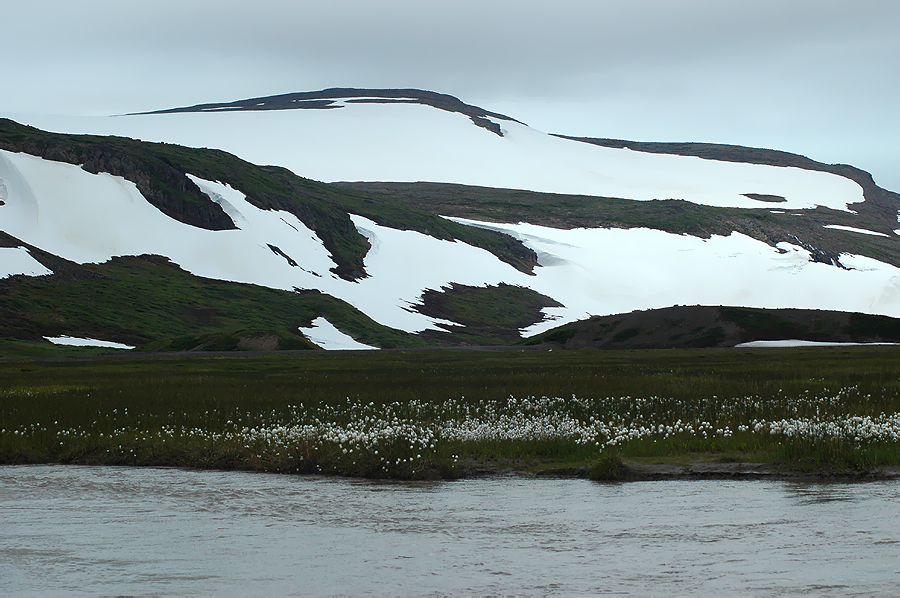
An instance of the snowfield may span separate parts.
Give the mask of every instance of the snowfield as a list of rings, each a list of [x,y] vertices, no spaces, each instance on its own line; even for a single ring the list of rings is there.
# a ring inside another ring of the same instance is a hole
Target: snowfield
[[[528,287],[565,305],[544,310],[549,319],[523,331],[529,335],[591,315],[603,315],[682,304],[729,305],[770,308],[814,308],[900,316],[900,269],[866,257],[841,256],[850,271],[811,261],[807,251],[782,242],[777,249],[738,233],[704,239],[646,229],[556,229],[526,224],[493,224],[454,218],[459,223],[502,231],[518,238],[538,254],[540,265],[530,277],[483,250],[460,242],[439,240],[421,233],[386,228],[358,215],[351,219],[373,246],[364,260],[369,276],[357,282],[344,281],[328,271],[334,264],[319,238],[290,213],[257,209],[239,191],[220,183],[191,177],[206,194],[221,205],[239,229],[214,231],[197,228],[167,217],[144,199],[133,183],[109,174],[91,174],[75,166],[0,150],[0,176],[5,182],[7,199],[0,209],[2,230],[34,246],[79,263],[106,261],[116,255],[162,254],[195,275],[287,290],[314,288],[344,300],[382,324],[415,333],[442,323],[411,310],[426,289],[439,289],[454,283],[477,286],[505,283]],[[0,273],[50,274],[22,248],[0,249]],[[306,332],[325,348],[347,348],[351,339],[322,319]]]
[[[115,135],[201,147],[223,149],[256,164],[285,166],[300,176],[323,181],[427,181],[642,200],[682,199],[702,205],[758,208],[770,205],[750,199],[743,194],[777,195],[787,199],[778,208],[803,209],[819,205],[846,211],[848,204],[863,201],[862,189],[854,182],[834,174],[790,168],[713,161],[692,157],[644,153],[603,147],[555,137],[510,120],[490,119],[501,126],[504,137],[473,125],[468,116],[414,103],[372,104],[346,102],[340,108],[256,111],[227,110],[187,113],[101,117],[13,116],[18,121],[57,132]]]

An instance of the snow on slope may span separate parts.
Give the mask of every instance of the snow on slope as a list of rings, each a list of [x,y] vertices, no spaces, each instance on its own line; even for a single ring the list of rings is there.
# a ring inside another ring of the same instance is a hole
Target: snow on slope
[[[409,310],[425,288],[438,288],[450,280],[475,285],[502,278],[510,268],[485,251],[464,244],[437,240],[419,233],[394,231],[357,216],[353,219],[373,245],[365,264],[371,276],[355,284],[341,279],[328,270],[335,265],[316,234],[288,212],[261,210],[248,202],[242,193],[222,184],[191,177],[205,193],[221,205],[239,229],[213,231],[186,225],[165,215],[146,201],[131,181],[104,173],[93,175],[76,166],[0,150],[0,176],[7,181],[8,194],[0,229],[30,244],[78,263],[99,263],[120,255],[162,254],[195,275],[286,290],[314,288],[343,299],[383,324],[412,332],[434,327],[435,320]],[[8,251],[0,257],[17,256],[3,261],[1,269],[17,269],[22,257]]]
[[[111,341],[107,341],[95,339],[66,336],[59,337],[43,337],[47,340],[54,344],[72,346],[83,346],[109,348],[122,349],[133,349],[136,347]]]
[[[32,256],[25,247],[0,247],[0,278],[4,278],[15,275],[22,274],[30,276],[37,276],[53,274],[53,272],[45,267]]]
[[[425,317],[410,309],[410,305],[419,302],[424,289],[438,289],[453,282],[473,286],[493,284],[512,278],[517,280],[528,277],[498,259],[487,251],[459,242],[439,240],[416,231],[402,231],[380,226],[362,216],[352,216],[353,221],[359,231],[368,238],[372,246],[365,260],[365,267],[370,276],[362,280],[349,292],[341,297],[366,312],[372,318],[387,325],[409,331],[419,331],[426,328],[435,328],[433,323],[441,321]]]
[[[804,347],[833,346],[857,346],[880,345],[895,345],[898,343],[863,343],[841,342],[809,341],[801,340],[761,340],[735,344],[736,348],[754,347],[761,348],[781,348]]]
[[[847,226],[841,225],[824,225],[824,228],[839,230],[864,234],[875,236],[888,237],[888,235],[880,232],[870,230]]]
[[[369,350],[378,348],[360,343],[348,335],[342,332],[333,325],[324,317],[319,317],[314,320],[310,328],[299,327],[300,332],[309,340],[321,348],[328,350]]]
[[[370,276],[355,283],[339,279],[328,271],[333,264],[320,240],[295,217],[285,212],[260,210],[246,201],[242,193],[222,184],[191,177],[209,196],[220,203],[239,229],[214,231],[192,227],[165,216],[142,197],[133,183],[109,174],[91,174],[72,165],[48,161],[28,155],[0,152],[0,176],[6,181],[8,198],[0,210],[0,228],[23,241],[76,262],[101,262],[118,255],[161,254],[196,275],[282,289],[315,288],[344,300],[382,324],[412,332],[434,327],[438,321],[412,311],[425,289],[439,289],[453,283],[476,286],[505,282],[530,288],[563,303],[564,308],[549,308],[544,312],[559,319],[529,327],[528,335],[590,315],[602,315],[681,304],[732,305],[777,308],[814,308],[900,316],[900,269],[860,256],[841,256],[849,271],[810,261],[807,251],[782,242],[777,249],[740,234],[703,239],[645,229],[555,229],[525,224],[501,225],[454,219],[465,224],[501,230],[519,238],[538,253],[540,265],[530,277],[485,251],[460,242],[439,240],[417,232],[389,229],[357,215],[351,220],[372,245],[364,264]],[[20,250],[6,250],[0,257],[20,256]],[[4,259],[1,270],[13,262]]]
[[[848,203],[863,201],[862,189],[854,182],[834,174],[790,168],[711,161],[693,157],[643,153],[603,147],[551,136],[515,122],[493,119],[504,131],[503,137],[473,125],[468,116],[417,104],[347,104],[343,108],[322,110],[221,111],[106,117],[19,116],[17,120],[56,132],[111,134],[192,146],[224,149],[256,164],[283,165],[301,176],[324,181],[430,181],[642,200],[683,199],[703,205],[757,208],[766,206],[742,194],[778,195],[787,199],[779,208],[802,209],[820,205],[846,211]]]
[[[322,276],[332,276],[328,269],[334,265],[320,240],[294,216],[285,212],[264,212],[246,202],[241,194],[215,183],[205,183],[205,187],[226,196],[239,230],[211,231],[184,224],[168,217],[147,202],[132,182],[107,174],[92,175],[73,165],[49,161],[28,155],[0,151],[0,176],[7,180],[9,199],[3,209],[2,229],[12,235],[50,252],[80,263],[90,262],[99,263],[119,255],[161,254],[180,264],[191,264],[193,273],[206,277],[255,283],[277,288],[312,287],[307,282]],[[290,268],[286,260],[272,251],[266,243],[285,245],[283,251],[302,255],[303,269],[297,267],[290,286],[284,287],[284,270]]]
[[[546,308],[545,314],[560,319],[536,324],[525,331],[525,335],[532,335],[564,323],[593,315],[604,315],[676,305],[736,305],[765,308],[801,308],[864,312],[900,317],[900,269],[865,257],[842,255],[842,262],[852,269],[848,271],[810,261],[808,252],[796,246],[781,242],[777,249],[738,233],[704,239],[647,229],[584,229],[562,230],[526,224],[502,225],[452,218],[458,222],[506,232],[518,238],[537,253],[540,266],[533,277],[522,276],[515,282],[552,297],[563,304],[565,308]]]

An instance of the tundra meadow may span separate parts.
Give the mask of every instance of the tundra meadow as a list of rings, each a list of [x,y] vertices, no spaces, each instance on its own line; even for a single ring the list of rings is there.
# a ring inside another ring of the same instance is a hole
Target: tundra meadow
[[[258,357],[142,358],[132,356],[90,360],[2,361],[0,365],[0,462],[158,465],[407,479],[452,478],[488,472],[547,473],[618,480],[629,463],[745,462],[766,463],[789,472],[856,475],[900,462],[900,347],[819,347],[815,348],[628,351],[428,351],[304,353]]]

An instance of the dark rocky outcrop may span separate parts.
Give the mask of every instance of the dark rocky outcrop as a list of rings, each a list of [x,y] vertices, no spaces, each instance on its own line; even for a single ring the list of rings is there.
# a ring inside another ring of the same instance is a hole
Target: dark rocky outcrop
[[[334,102],[345,99],[348,103],[415,103],[427,105],[443,110],[463,114],[469,117],[475,125],[502,136],[501,126],[489,118],[516,122],[520,122],[510,117],[467,104],[451,95],[416,89],[375,89],[353,88],[331,88],[318,91],[293,93],[253,98],[231,102],[202,104],[155,111],[141,114],[161,114],[187,112],[250,111],[306,109],[336,109],[342,107]]]

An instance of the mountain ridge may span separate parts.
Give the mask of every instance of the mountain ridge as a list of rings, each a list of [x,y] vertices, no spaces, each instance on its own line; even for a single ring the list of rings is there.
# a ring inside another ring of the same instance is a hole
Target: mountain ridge
[[[474,124],[502,137],[503,133],[499,124],[490,121],[488,117],[524,124],[508,116],[465,103],[454,96],[426,90],[407,88],[388,89],[368,88],[330,88],[309,92],[298,92],[258,97],[222,103],[209,103],[138,113],[133,113],[128,115],[170,114],[177,113],[218,111],[245,111],[312,109],[335,109],[343,107],[335,102],[339,100],[346,100],[351,103],[418,103],[450,112],[456,112],[468,116]]]
[[[441,182],[321,182],[300,176],[283,165],[258,166],[231,152],[111,136],[55,134],[0,118],[0,179],[7,178],[0,214],[0,266],[32,260],[43,277],[0,267],[0,308],[8,322],[0,336],[39,344],[45,336],[89,336],[161,349],[304,347],[302,332],[320,317],[357,342],[376,347],[490,345],[544,341],[557,323],[589,321],[689,304],[761,310],[776,318],[778,308],[869,314],[874,317],[900,316],[900,243],[896,232],[900,195],[879,188],[866,172],[844,165],[825,165],[788,152],[712,144],[663,144],[542,136],[513,119],[464,104],[450,95],[429,92],[437,110],[508,123],[496,135],[459,138],[523,152],[537,146],[520,143],[559,139],[541,147],[598,159],[629,160],[634,153],[692,156],[701,167],[724,162],[778,169],[745,171],[775,178],[771,189],[750,179],[738,204],[713,205],[675,198],[645,199],[557,193]],[[246,101],[159,111],[141,118],[164,118],[173,111],[215,114],[219,125],[236,113],[287,113],[282,103],[319,102],[316,107],[359,104],[405,104],[409,90],[367,90],[347,88],[268,97],[270,103]],[[784,171],[793,169],[825,174],[857,187],[860,200],[850,204],[808,205],[778,193]],[[159,294],[133,275],[136,271],[181,295],[177,327],[160,327]],[[850,315],[828,320],[832,339],[845,340]],[[243,297],[245,314],[235,314],[216,293]],[[100,199],[133,221],[103,221]],[[268,304],[303,317],[273,318],[264,315]],[[59,209],[80,219],[95,213],[80,229],[60,216]],[[117,296],[129,296],[130,306],[101,305]],[[396,118],[424,114],[386,108]],[[582,153],[581,145],[620,153]],[[134,212],[144,201],[160,213]],[[102,187],[106,196],[94,198],[83,194]],[[469,127],[451,119],[440,126]],[[160,230],[156,240],[139,229]],[[880,338],[857,331],[856,340]],[[64,227],[70,241],[58,243]],[[247,308],[250,296],[263,303]]]

